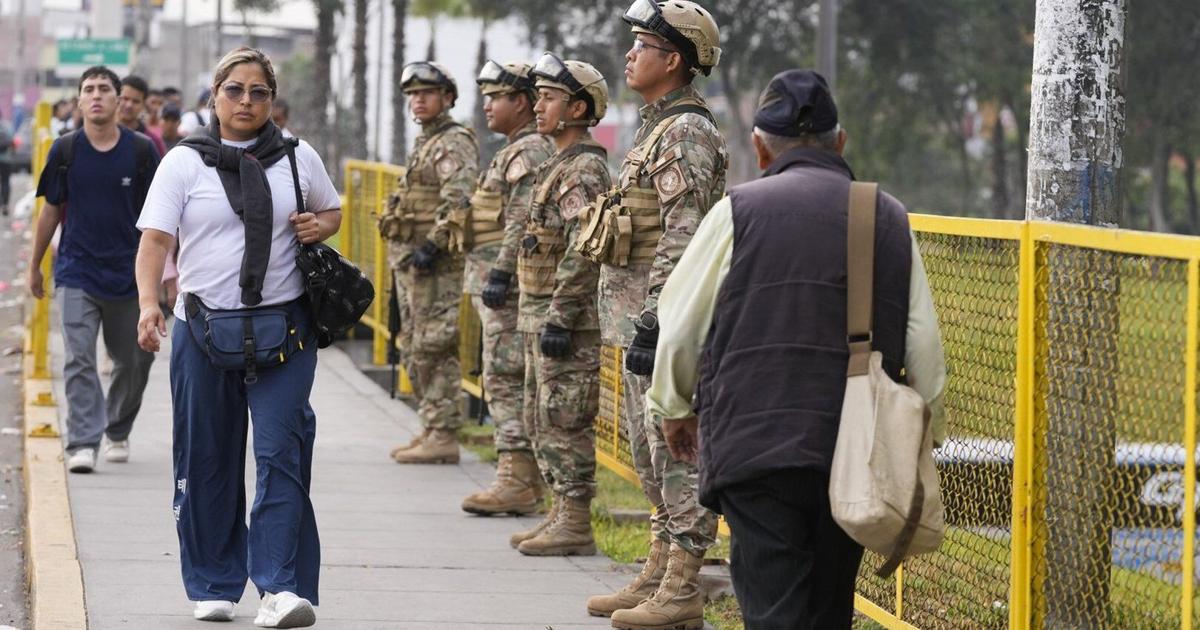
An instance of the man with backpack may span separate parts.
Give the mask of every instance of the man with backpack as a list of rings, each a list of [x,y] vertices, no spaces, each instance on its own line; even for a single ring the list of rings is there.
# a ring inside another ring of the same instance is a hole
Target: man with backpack
[[[109,463],[129,460],[129,436],[141,403],[154,355],[138,348],[136,335],[139,312],[133,265],[141,232],[134,226],[160,158],[149,137],[118,125],[117,117],[121,80],[107,67],[96,66],[84,71],[79,84],[80,108],[83,112],[83,127],[59,138],[52,146],[36,192],[46,200],[37,223],[28,274],[29,292],[39,300],[46,295],[40,266],[56,228],[61,224],[62,232],[54,266],[54,282],[60,305],[66,359],[64,371],[68,409],[67,430],[68,469],[79,474],[93,471],[102,436],[108,435],[104,453]],[[113,361],[112,381],[106,397],[96,367],[96,340],[102,329],[106,348]]]

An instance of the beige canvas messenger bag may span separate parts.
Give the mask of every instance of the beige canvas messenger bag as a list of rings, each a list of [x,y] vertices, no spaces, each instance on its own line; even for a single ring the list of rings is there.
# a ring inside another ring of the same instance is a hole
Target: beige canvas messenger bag
[[[833,518],[853,540],[887,559],[876,575],[888,577],[906,557],[937,550],[944,536],[944,510],[933,455],[933,441],[929,411],[923,398],[913,388],[894,382],[883,369],[881,352],[872,350],[873,265],[877,184],[855,182],[851,184],[848,227],[848,343],[850,355],[846,387],[831,472],[829,493]]]

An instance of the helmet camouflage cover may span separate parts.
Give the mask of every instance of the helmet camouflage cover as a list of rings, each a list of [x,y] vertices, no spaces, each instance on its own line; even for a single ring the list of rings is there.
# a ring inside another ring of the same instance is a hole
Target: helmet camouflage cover
[[[476,79],[482,95],[486,96],[490,95],[526,92],[531,94],[534,90],[534,80],[531,74],[532,65],[524,62],[511,62],[500,64],[492,60],[488,60],[480,71]]]
[[[436,88],[440,87],[449,90],[456,100],[458,95],[457,84],[446,68],[440,64],[430,61],[418,61],[407,64],[403,69],[401,81],[402,90],[406,93],[424,89]]]
[[[589,124],[593,126],[599,123],[606,113],[609,96],[607,84],[601,73],[593,66],[584,62],[573,60],[563,60],[552,53],[546,52],[530,72],[535,79],[535,87],[539,88],[546,87],[561,90],[574,97],[579,98],[589,103],[592,115]]]
[[[635,0],[623,16],[623,20],[629,24],[633,33],[645,33],[661,37],[676,46],[693,72],[709,75],[711,71],[719,62],[721,52],[718,26],[710,13],[698,4],[687,0],[668,0],[661,2],[650,0]]]

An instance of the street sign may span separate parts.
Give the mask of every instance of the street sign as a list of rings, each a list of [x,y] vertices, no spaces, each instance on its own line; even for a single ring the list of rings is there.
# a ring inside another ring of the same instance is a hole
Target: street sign
[[[126,39],[61,39],[57,41],[58,53],[58,62],[55,73],[59,78],[70,79],[77,79],[87,68],[98,65],[107,66],[120,76],[129,73],[131,43]]]

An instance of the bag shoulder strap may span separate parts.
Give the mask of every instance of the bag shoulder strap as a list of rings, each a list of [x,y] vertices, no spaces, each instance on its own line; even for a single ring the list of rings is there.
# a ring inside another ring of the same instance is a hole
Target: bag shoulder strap
[[[68,180],[67,176],[73,159],[74,147],[78,134],[82,132],[78,129],[69,132],[60,137],[60,143],[59,163],[57,171],[57,175],[62,193],[61,197],[64,201],[69,199]]]
[[[591,153],[603,158],[607,158],[607,152],[601,144],[584,141],[569,146],[561,155],[558,163],[554,165],[545,178],[536,189],[533,199],[535,203],[544,203],[573,158],[584,153]]]
[[[134,132],[135,160],[135,181],[137,185],[136,208],[139,213],[144,205],[151,179],[148,175],[151,154],[155,149],[153,142],[148,136],[138,132]]]
[[[850,188],[848,221],[847,258],[847,342],[850,353],[847,377],[867,374],[872,344],[872,329],[875,216],[878,188],[877,183],[852,182]]]

